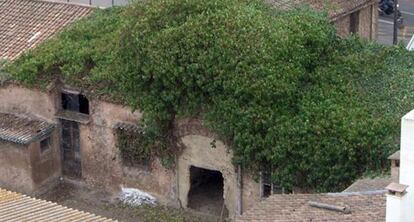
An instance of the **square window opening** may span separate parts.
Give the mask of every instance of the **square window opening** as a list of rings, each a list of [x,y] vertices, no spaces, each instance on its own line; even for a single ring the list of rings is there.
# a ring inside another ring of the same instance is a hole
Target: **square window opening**
[[[274,194],[285,194],[286,192],[284,188],[285,187],[280,186],[272,181],[271,176],[271,171],[269,170],[265,170],[261,172],[260,180],[261,188],[261,196],[262,198],[266,198]]]
[[[61,94],[62,108],[63,110],[67,110],[75,112],[83,113],[84,114],[88,114],[90,113],[89,106],[89,101],[84,95],[71,93],[62,92]]]
[[[40,149],[41,153],[43,153],[50,149],[51,145],[51,141],[50,137],[48,137],[46,138],[42,140],[41,139],[40,145]]]

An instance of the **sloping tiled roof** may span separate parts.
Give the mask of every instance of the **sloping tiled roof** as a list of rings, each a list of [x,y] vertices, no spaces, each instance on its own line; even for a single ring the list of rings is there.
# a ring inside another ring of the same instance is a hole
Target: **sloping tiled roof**
[[[400,160],[400,150],[397,151],[388,157],[389,160]]]
[[[326,9],[328,11],[330,18],[334,20],[335,18],[340,17],[345,14],[348,14],[357,9],[363,6],[373,4],[378,0],[266,0],[271,4],[278,8],[287,10],[292,9],[298,6],[306,4],[317,10],[321,10]]]
[[[0,0],[0,59],[6,59],[13,60],[24,51],[35,46],[39,43],[49,38],[54,34],[69,24],[82,17],[87,15],[91,12],[92,8],[83,6],[72,5],[68,4],[51,2],[47,2],[35,0]]]
[[[11,114],[0,113],[0,140],[12,142],[20,144],[27,144],[35,140],[40,139],[49,133],[54,129],[54,125],[43,121],[27,117],[16,116]]]
[[[121,122],[117,122],[119,123],[114,124],[113,128],[116,129],[124,130],[128,131],[137,132],[141,132],[142,130],[143,129],[139,126],[133,123]]]
[[[379,177],[375,178],[365,178],[359,179],[356,181],[346,189],[342,192],[363,192],[368,191],[385,190],[385,187],[389,185],[392,181],[393,182],[391,177]]]
[[[51,202],[28,197],[24,195],[12,192],[0,188],[0,221],[35,221],[42,222],[40,221],[55,222],[82,222],[86,221],[97,222],[112,222],[113,220],[92,214],[64,207]]]
[[[261,202],[251,209],[248,210],[235,220],[237,222],[285,222],[292,222],[305,221],[320,222],[324,221],[335,222],[372,222],[385,221],[385,211],[386,203],[385,194],[381,192],[372,192],[370,193],[343,193],[321,194],[302,194],[280,195],[273,195]],[[311,205],[316,203],[322,206],[330,206],[331,209],[316,207]],[[349,210],[341,212],[336,210],[345,208]]]

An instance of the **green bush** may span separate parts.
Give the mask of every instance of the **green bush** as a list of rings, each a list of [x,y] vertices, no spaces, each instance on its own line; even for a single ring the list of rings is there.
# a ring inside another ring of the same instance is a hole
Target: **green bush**
[[[323,191],[339,190],[366,171],[379,170],[387,167],[387,155],[398,148],[399,124],[400,117],[413,107],[414,96],[412,92],[414,55],[400,47],[387,47],[355,38],[340,39],[325,15],[305,8],[284,12],[272,9],[260,1],[230,0],[154,0],[143,3],[135,3],[128,7],[97,11],[93,16],[74,25],[49,42],[26,54],[7,68],[16,79],[30,85],[40,84],[57,77],[71,84],[87,88],[95,95],[108,95],[144,112],[145,133],[152,143],[143,142],[142,150],[161,149],[155,153],[174,152],[173,120],[185,116],[199,116],[233,148],[234,162],[255,173],[265,166],[273,168],[272,180],[289,189],[296,186]]]

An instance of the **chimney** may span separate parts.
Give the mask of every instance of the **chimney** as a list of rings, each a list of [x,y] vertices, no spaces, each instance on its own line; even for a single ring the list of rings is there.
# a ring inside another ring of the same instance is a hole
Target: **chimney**
[[[399,177],[400,159],[400,151],[398,150],[393,154],[388,157],[391,163],[391,178],[392,182],[399,183]]]
[[[387,188],[389,192],[387,195],[386,222],[413,222],[414,220],[414,172],[414,110],[412,110],[402,118],[401,125],[401,135],[400,158],[399,184],[395,183],[390,184]]]

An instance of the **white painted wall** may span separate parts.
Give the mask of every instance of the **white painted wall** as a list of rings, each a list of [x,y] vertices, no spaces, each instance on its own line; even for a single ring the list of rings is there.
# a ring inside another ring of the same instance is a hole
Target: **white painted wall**
[[[400,184],[408,185],[407,193],[401,197],[397,197],[392,195],[387,195],[387,209],[386,222],[414,222],[414,110],[412,110],[402,118],[401,127],[401,144],[400,151],[401,149],[400,162]]]
[[[386,222],[397,222],[401,221],[401,202],[402,204],[401,197],[400,197],[393,195],[387,194],[386,216]]]

